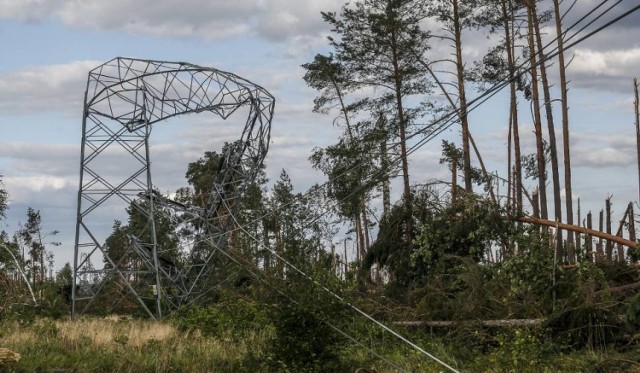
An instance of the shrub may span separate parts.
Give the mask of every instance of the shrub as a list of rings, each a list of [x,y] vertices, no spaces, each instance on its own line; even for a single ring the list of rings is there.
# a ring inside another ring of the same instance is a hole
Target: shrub
[[[237,335],[242,336],[251,331],[263,330],[267,324],[267,317],[263,307],[261,307],[256,303],[239,298],[237,299],[230,299],[205,307],[193,306],[183,307],[169,317],[169,320],[181,330],[185,331],[198,329],[204,336],[224,336]]]
[[[345,338],[332,328],[329,323],[342,330],[346,328],[344,324],[347,308],[334,297],[307,279],[292,275],[286,282],[288,296],[280,294],[272,300],[272,305],[269,309],[269,319],[274,328],[274,333],[269,345],[269,353],[268,358],[272,369],[279,371],[285,370],[298,371],[298,370],[323,372],[328,371],[346,371],[344,363],[340,358],[340,353],[346,342]],[[328,283],[320,279],[320,283]]]

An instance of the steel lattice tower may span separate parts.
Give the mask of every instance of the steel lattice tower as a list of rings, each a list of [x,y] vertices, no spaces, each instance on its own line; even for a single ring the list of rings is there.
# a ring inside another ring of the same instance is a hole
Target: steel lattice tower
[[[87,311],[104,292],[111,292],[120,298],[133,297],[150,317],[158,318],[205,292],[207,280],[213,271],[212,259],[217,250],[225,250],[229,233],[234,226],[233,215],[239,208],[239,202],[258,173],[268,150],[275,100],[265,89],[234,74],[187,63],[132,59],[118,57],[94,69],[89,74],[83,112],[80,175],[74,256],[73,315]],[[225,120],[241,107],[248,107],[248,114],[239,140],[230,145],[225,153],[205,209],[185,206],[163,197],[153,190],[149,141],[152,128],[156,123],[178,115],[210,112]],[[197,220],[201,230],[191,242],[181,242],[184,259],[179,263],[166,260],[157,242],[156,221],[158,214],[178,216],[183,220]],[[105,237],[100,237],[123,201],[145,217],[147,224],[137,232],[127,236],[126,252],[112,253],[105,246]],[[195,247],[208,247],[196,252]]]

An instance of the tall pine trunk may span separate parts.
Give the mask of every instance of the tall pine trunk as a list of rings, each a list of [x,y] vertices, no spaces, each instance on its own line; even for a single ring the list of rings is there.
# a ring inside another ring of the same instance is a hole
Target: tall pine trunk
[[[518,101],[516,81],[515,44],[513,37],[514,33],[513,31],[514,19],[513,4],[508,0],[502,0],[502,11],[504,19],[505,39],[507,50],[507,61],[509,65],[509,78],[510,82],[509,86],[510,94],[510,116],[513,135],[514,167],[515,168],[514,187],[516,203],[516,216],[522,215],[522,154],[520,150],[520,130],[518,124]],[[509,7],[508,11],[506,4],[509,1]]]
[[[514,187],[515,208],[517,217],[522,215],[522,175],[521,154],[519,132],[517,98],[516,76],[515,55],[515,49],[512,30],[514,19],[514,13],[513,8],[509,0],[502,0],[503,26],[505,30],[505,39],[507,54],[510,82],[510,125],[513,138],[514,156],[514,162],[515,174],[513,179]],[[509,2],[509,10],[507,7],[507,2]]]
[[[543,48],[538,15],[535,0],[532,4],[532,9],[534,24],[534,28],[538,50],[538,59],[540,62],[540,74],[543,90],[544,104],[549,136],[549,148],[551,161],[554,204],[554,217],[556,222],[562,222],[562,212],[558,163],[556,139],[550,92],[546,68],[546,57]],[[557,258],[562,258],[563,252],[563,235],[561,229],[556,229],[556,252]],[[569,261],[572,265],[575,261],[570,256]]]
[[[565,64],[562,25],[562,20],[559,5],[559,0],[553,0],[554,7],[558,52],[561,98],[563,138],[563,147],[566,207],[567,224],[573,225],[573,212],[571,171],[570,140],[568,106],[568,94]],[[569,244],[567,248],[567,254],[570,259],[575,257],[575,251],[573,245],[574,236],[572,231],[567,231],[567,241]]]
[[[636,141],[638,161],[639,191],[640,194],[640,106],[638,88],[638,82],[636,77],[633,82],[634,86],[634,111],[635,115],[636,137]],[[638,201],[640,204],[640,199]]]
[[[459,0],[452,0],[453,10],[453,28],[455,47],[456,65],[458,96],[460,101],[459,116],[461,120],[462,132],[463,164],[463,169],[465,185],[465,189],[468,193],[472,192],[471,168],[470,159],[470,151],[469,128],[467,110],[467,105],[464,81],[464,67],[462,57],[462,33],[459,10]]]
[[[380,151],[380,158],[382,183],[383,217],[387,216],[391,208],[390,190],[389,171],[389,159],[387,149],[387,142],[386,121],[383,114],[381,112],[378,123],[380,132],[381,130]]]
[[[543,219],[548,219],[546,189],[546,166],[545,162],[540,110],[538,83],[538,73],[536,57],[536,48],[534,40],[534,22],[533,7],[529,6],[527,11],[528,15],[529,41],[529,53],[531,69],[531,78],[532,100],[537,153],[537,162],[538,186],[540,214]]]
[[[405,243],[410,244],[413,238],[412,206],[412,202],[410,186],[407,148],[406,139],[406,130],[407,122],[405,117],[402,96],[403,92],[401,71],[399,66],[398,53],[397,36],[394,29],[392,30],[391,41],[392,62],[394,79],[394,84],[397,114],[399,127],[399,134],[400,140],[403,184],[404,188],[403,193],[405,208],[405,222],[406,230]]]

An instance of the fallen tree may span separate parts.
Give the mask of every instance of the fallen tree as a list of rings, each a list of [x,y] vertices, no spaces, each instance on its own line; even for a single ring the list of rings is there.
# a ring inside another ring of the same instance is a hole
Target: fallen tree
[[[427,321],[419,320],[421,321],[397,321],[392,323],[395,325],[409,327],[418,327],[422,326],[429,327],[454,327],[462,325],[479,325],[483,327],[512,327],[533,326],[540,325],[546,320],[542,319],[503,319],[501,320],[472,320],[450,321],[435,320]]]
[[[595,230],[573,225],[558,222],[545,219],[537,218],[526,216],[515,219],[516,220],[525,223],[540,225],[562,229],[585,234],[604,239],[626,246],[632,248],[637,248],[637,242],[626,239],[624,237],[618,236]]]

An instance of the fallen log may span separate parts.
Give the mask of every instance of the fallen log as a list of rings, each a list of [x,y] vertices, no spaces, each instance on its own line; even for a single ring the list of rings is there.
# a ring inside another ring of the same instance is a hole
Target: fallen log
[[[594,295],[596,296],[600,296],[609,293],[609,294],[613,294],[620,293],[640,288],[640,282],[635,282],[637,283],[633,283],[619,286],[601,290],[595,292]]]
[[[515,220],[525,223],[554,227],[565,230],[587,234],[596,237],[602,238],[628,247],[635,248],[637,247],[637,242],[626,239],[623,237],[617,236],[603,232],[578,226],[553,221],[539,218],[535,218],[527,216],[523,216]]]
[[[422,326],[429,327],[454,327],[464,325],[479,325],[483,327],[510,327],[533,326],[541,325],[546,319],[504,319],[502,320],[472,320],[450,321],[432,321],[434,320],[426,321],[397,321],[392,323],[393,325],[409,327],[418,327]]]

